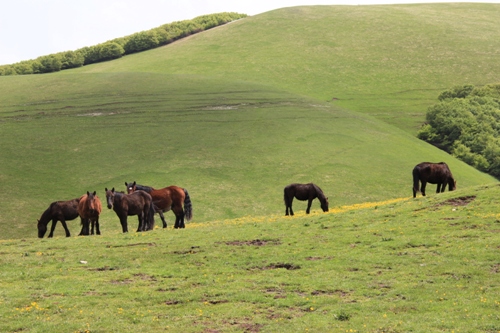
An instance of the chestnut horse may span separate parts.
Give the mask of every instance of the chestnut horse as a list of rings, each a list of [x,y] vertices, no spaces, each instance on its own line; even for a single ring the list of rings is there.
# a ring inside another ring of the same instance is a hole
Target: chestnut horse
[[[163,222],[163,228],[167,228],[167,223],[164,217],[163,213],[172,210],[176,217],[174,228],[185,228],[184,218],[185,220],[190,221],[193,215],[192,210],[192,203],[187,190],[176,186],[171,186],[160,189],[155,189],[148,186],[138,185],[135,181],[132,183],[125,182],[128,193],[132,193],[137,190],[142,190],[148,192],[153,199],[153,203],[155,207],[155,212],[158,212]]]
[[[116,192],[113,187],[110,191],[106,188],[107,207],[114,210],[118,217],[119,217],[123,232],[128,232],[127,217],[133,215],[138,215],[139,222],[137,232],[152,230],[154,227],[154,208],[151,196],[146,191],[137,191],[131,194],[126,194],[122,192]]]
[[[309,215],[312,202],[316,197],[320,201],[321,207],[324,212],[329,211],[328,204],[329,206],[328,199],[324,194],[322,190],[316,185],[312,183],[304,184],[299,184],[295,183],[289,185],[284,188],[284,200],[286,208],[286,212],[285,215],[294,215],[292,208],[292,202],[295,196],[296,199],[304,201],[307,200],[308,204],[306,211]]]
[[[444,192],[447,184],[450,192],[456,189],[456,182],[447,164],[443,162],[438,163],[422,162],[414,167],[412,172],[413,178],[413,196],[415,199],[417,191],[419,193],[419,180],[421,183],[421,188],[420,190],[423,196],[425,196],[425,190],[427,182],[433,184],[437,184],[437,188],[436,193]]]
[[[49,207],[45,210],[38,221],[38,237],[43,238],[47,230],[48,223],[52,220],[51,230],[48,236],[50,238],[52,238],[57,221],[61,221],[61,223],[65,229],[66,237],[70,237],[70,232],[67,226],[66,221],[74,220],[79,216],[78,211],[78,204],[81,198],[77,198],[67,201],[56,201],[51,203]]]
[[[94,226],[96,229],[96,234],[100,236],[99,220],[99,216],[102,210],[102,204],[95,191],[91,193],[87,191],[87,194],[83,195],[80,199],[78,206],[78,213],[81,219],[82,229],[80,235],[89,235],[89,225],[91,225],[91,229],[90,234],[94,236]]]

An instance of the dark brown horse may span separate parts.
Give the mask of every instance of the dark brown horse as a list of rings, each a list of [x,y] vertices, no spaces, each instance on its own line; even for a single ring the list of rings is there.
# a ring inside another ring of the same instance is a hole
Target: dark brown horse
[[[155,207],[155,211],[159,213],[163,223],[163,228],[168,227],[165,219],[163,213],[172,210],[176,217],[174,228],[185,228],[184,218],[185,220],[190,221],[193,215],[192,210],[192,203],[187,190],[176,186],[171,186],[160,189],[155,189],[148,186],[138,185],[135,181],[132,183],[125,182],[128,193],[132,193],[137,190],[142,190],[148,192],[153,199],[153,203]]]
[[[44,212],[41,217],[38,221],[38,237],[43,238],[47,230],[48,223],[52,220],[51,230],[48,236],[49,238],[53,237],[54,230],[58,220],[62,222],[61,223],[65,229],[66,237],[70,237],[70,232],[67,226],[66,221],[74,220],[79,216],[78,211],[78,204],[81,198],[77,198],[72,200],[66,201],[60,201],[52,202],[48,208]]]
[[[82,227],[81,235],[89,235],[89,225],[91,225],[91,229],[90,234],[94,236],[94,227],[96,227],[96,234],[100,236],[99,220],[99,216],[102,210],[102,204],[95,191],[91,193],[87,191],[87,194],[83,195],[80,199],[78,206],[78,214],[80,215]]]
[[[139,222],[137,232],[152,230],[154,227],[154,208],[151,196],[146,191],[137,191],[131,194],[126,194],[122,192],[115,192],[114,187],[110,190],[106,189],[105,188],[106,193],[107,207],[114,210],[118,217],[119,217],[123,232],[128,232],[127,217],[133,215],[138,215]]]
[[[307,200],[308,204],[306,211],[309,215],[312,202],[315,198],[318,198],[320,202],[322,210],[325,212],[329,211],[328,204],[329,206],[328,199],[324,194],[322,190],[316,185],[312,183],[304,184],[298,184],[294,183],[289,185],[284,188],[284,200],[286,208],[286,212],[285,215],[294,215],[292,208],[292,202],[295,196],[296,199],[304,201]]]
[[[413,197],[416,197],[417,192],[421,191],[422,195],[425,196],[426,183],[437,184],[437,188],[436,193],[444,192],[447,184],[449,187],[449,191],[452,191],[456,189],[456,182],[452,175],[450,170],[446,163],[442,162],[438,163],[422,162],[414,167],[412,172],[413,178]],[[419,182],[421,182],[421,187],[419,191]]]

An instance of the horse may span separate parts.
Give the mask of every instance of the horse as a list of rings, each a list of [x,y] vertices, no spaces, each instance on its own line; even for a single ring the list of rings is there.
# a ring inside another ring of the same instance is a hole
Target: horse
[[[142,190],[148,192],[152,197],[155,208],[155,212],[159,213],[163,223],[163,228],[167,228],[167,223],[164,217],[163,213],[172,210],[176,217],[174,228],[185,228],[185,224],[184,220],[191,221],[193,214],[192,203],[187,190],[176,186],[171,186],[160,189],[154,189],[153,187],[138,185],[135,181],[132,183],[125,182],[128,193],[133,193],[137,190]]]
[[[91,193],[87,191],[87,194],[83,195],[80,199],[78,206],[78,213],[81,219],[82,229],[80,235],[89,235],[89,225],[91,225],[91,230],[90,234],[94,236],[94,225],[96,228],[96,234],[100,236],[99,220],[99,216],[102,210],[102,204],[95,191]]]
[[[151,196],[146,191],[137,191],[131,194],[126,194],[123,192],[116,192],[114,188],[110,190],[105,188],[106,193],[107,207],[114,210],[118,217],[119,217],[123,232],[128,232],[127,217],[133,215],[138,215],[139,222],[137,232],[152,230],[154,227],[154,208]]]
[[[316,185],[312,183],[304,184],[300,184],[294,183],[289,185],[284,188],[284,200],[286,208],[286,216],[290,215],[294,215],[292,208],[292,202],[294,197],[298,199],[303,201],[308,200],[308,205],[306,211],[309,215],[312,202],[316,197],[320,202],[323,212],[328,212],[329,208],[328,198],[324,194],[322,190]]]
[[[444,192],[447,184],[450,192],[456,189],[456,182],[447,164],[443,162],[438,163],[422,162],[414,167],[412,172],[413,178],[413,197],[415,198],[417,193],[419,190],[419,180],[421,183],[421,188],[420,190],[423,196],[426,196],[425,191],[426,183],[437,184],[437,188],[436,193]]]
[[[65,229],[66,237],[70,237],[70,232],[67,226],[66,221],[74,220],[79,216],[78,211],[78,204],[81,198],[76,198],[71,200],[65,201],[58,201],[52,202],[49,206],[43,213],[38,221],[38,237],[43,238],[47,230],[47,224],[52,220],[51,230],[48,236],[50,238],[52,238],[57,221],[61,221],[61,223]]]

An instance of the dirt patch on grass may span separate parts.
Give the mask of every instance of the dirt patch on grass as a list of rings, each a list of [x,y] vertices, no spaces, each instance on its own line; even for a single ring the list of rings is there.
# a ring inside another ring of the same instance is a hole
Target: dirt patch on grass
[[[191,246],[191,248],[187,250],[178,250],[171,252],[174,254],[180,255],[191,254],[195,254],[201,252],[199,249],[201,247],[197,246]]]
[[[463,197],[459,197],[446,200],[439,204],[436,205],[439,206],[446,205],[459,206],[465,206],[467,205],[474,200],[475,200],[476,196],[461,196]]]
[[[226,245],[241,246],[257,246],[276,245],[280,245],[281,241],[278,239],[273,239],[267,240],[255,239],[257,240],[252,240],[242,241],[238,240],[225,242]]]
[[[475,200],[476,196],[474,195],[472,196],[463,196],[449,199],[433,205],[429,207],[420,208],[415,210],[415,211],[434,210],[435,210],[440,207],[449,205],[450,206],[458,207],[461,206],[465,206],[469,204],[471,202]]]
[[[254,267],[250,269],[253,270],[265,270],[278,269],[283,268],[287,270],[296,270],[302,268],[298,265],[296,265],[289,263],[273,263],[266,266],[260,267]]]
[[[88,269],[91,271],[112,271],[120,269],[117,267],[104,266],[103,267]]]
[[[151,246],[156,246],[156,243],[132,243],[134,244],[118,245],[108,245],[105,247],[110,248],[126,247],[143,246],[148,246],[153,247]]]

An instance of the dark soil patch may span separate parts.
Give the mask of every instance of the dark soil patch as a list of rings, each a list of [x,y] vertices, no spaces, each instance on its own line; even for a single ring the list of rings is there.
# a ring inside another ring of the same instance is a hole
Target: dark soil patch
[[[302,268],[298,265],[296,265],[288,263],[273,263],[275,264],[271,264],[260,269],[263,269],[261,270],[278,269],[283,268],[287,270],[296,270]]]
[[[280,245],[281,243],[279,239],[273,239],[267,240],[255,239],[257,240],[241,241],[237,241],[239,240],[225,242],[226,245],[243,246],[255,246],[276,245]]]
[[[105,247],[110,248],[126,247],[141,246],[156,246],[156,243],[133,243],[135,244],[118,245],[108,245]]]
[[[438,204],[435,205],[438,206],[449,205],[456,206],[465,206],[467,205],[474,200],[475,200],[476,196],[461,196],[463,197],[452,198],[442,202]]]
[[[213,305],[228,303],[230,301],[226,300],[222,299],[223,300],[205,300],[207,299],[201,301],[204,303],[207,303]]]
[[[91,269],[88,270],[92,271],[112,271],[120,269],[117,267],[104,266],[104,267],[95,268]]]
[[[190,249],[186,250],[180,250],[174,251],[171,253],[176,254],[184,255],[187,254],[195,254],[200,252],[201,251],[196,249],[199,249],[199,246],[192,246]]]

